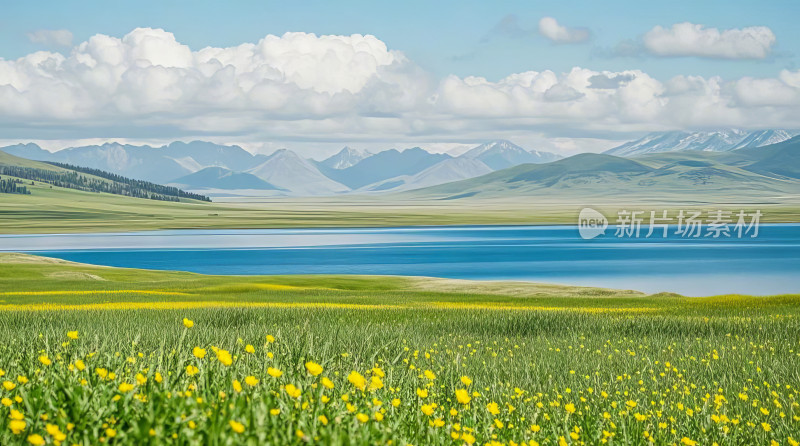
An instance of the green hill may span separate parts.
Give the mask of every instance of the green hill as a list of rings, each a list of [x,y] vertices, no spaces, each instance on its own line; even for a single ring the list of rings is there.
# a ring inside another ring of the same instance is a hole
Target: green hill
[[[776,175],[777,167],[771,163],[782,165],[772,158],[786,161],[794,148],[762,153],[757,161],[743,161],[744,155],[727,156],[720,154],[671,152],[644,156],[632,159],[602,154],[581,154],[547,164],[525,164],[468,180],[412,191],[408,195],[419,198],[449,199],[533,196],[576,200],[592,198],[615,199],[644,199],[693,202],[731,202],[739,198],[775,200],[779,196],[800,194],[800,183],[787,175],[792,173],[790,162],[784,162],[783,175]]]
[[[189,193],[175,187],[161,185],[144,181],[131,179],[99,170],[56,163],[49,163],[29,160],[11,155],[0,151],[0,177],[5,177],[4,182],[7,190],[8,181],[34,186],[36,181],[50,186],[89,192],[95,192],[164,201],[174,201],[189,200],[210,201],[207,197],[197,194]],[[23,193],[33,193],[26,189]]]
[[[759,148],[742,150],[743,155],[756,160],[745,168],[753,172],[795,179],[800,179],[800,137],[796,137],[786,141],[769,146]]]

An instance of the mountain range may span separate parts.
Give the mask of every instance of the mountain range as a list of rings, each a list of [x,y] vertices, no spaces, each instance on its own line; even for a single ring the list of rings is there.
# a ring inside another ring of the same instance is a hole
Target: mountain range
[[[721,152],[747,148],[760,147],[785,141],[799,134],[800,132],[776,129],[749,131],[744,131],[736,129],[718,129],[720,130],[691,132],[675,131],[651,133],[637,140],[626,143],[608,150],[603,153],[611,155],[628,157],[656,153],[679,151],[704,151]]]
[[[552,153],[527,150],[503,140],[485,143],[458,157],[440,153],[431,153],[418,147],[401,150],[393,149],[373,153],[359,151],[346,147],[326,160],[318,161],[304,158],[287,149],[281,149],[270,155],[254,155],[237,145],[222,145],[204,141],[174,142],[160,147],[142,146],[114,143],[67,148],[56,152],[50,152],[32,143],[9,146],[0,149],[10,154],[29,159],[62,163],[99,169],[133,178],[174,186],[211,195],[283,195],[306,196],[332,195],[350,192],[390,192],[430,186],[470,178],[523,163],[540,163],[560,158]]]
[[[419,147],[385,150],[373,154],[346,147],[323,161],[307,159],[290,150],[282,149],[270,155],[254,155],[240,147],[200,141],[172,143],[158,147],[112,143],[70,148],[55,152],[44,150],[36,144],[19,144],[0,149],[10,154],[25,158],[87,167],[208,195],[319,196],[353,193],[363,194],[394,193],[436,196],[442,198],[512,194],[626,194],[659,190],[681,193],[709,192],[732,193],[738,190],[758,190],[765,193],[793,190],[800,178],[799,137],[786,130],[745,131],[722,129],[703,132],[668,132],[654,133],[599,154],[584,153],[563,159],[555,154],[525,149],[505,140],[491,141],[477,146],[459,156],[442,153],[431,153]]]
[[[740,203],[744,200],[756,199],[761,203],[783,203],[789,196],[800,197],[800,135],[782,142],[760,147],[748,147],[721,152],[707,151],[678,151],[646,154],[635,157],[622,157],[606,154],[583,153],[545,164],[523,164],[474,178],[411,191],[409,197],[446,200],[469,198],[535,197],[539,200],[555,199],[563,202],[575,199],[582,201],[593,198],[600,200],[633,198],[653,202],[657,200],[685,203],[687,199],[719,203]]]

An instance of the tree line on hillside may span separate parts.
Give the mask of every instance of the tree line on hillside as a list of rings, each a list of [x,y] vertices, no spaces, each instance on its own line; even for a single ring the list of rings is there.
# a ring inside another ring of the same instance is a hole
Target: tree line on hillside
[[[4,179],[0,177],[0,193],[21,194],[30,194],[30,192],[20,179],[12,178]]]
[[[49,163],[70,170],[66,171],[53,171],[36,168],[0,165],[0,174],[47,183],[54,186],[92,192],[101,192],[132,197],[176,202],[183,198],[205,201],[212,201],[207,197],[199,194],[189,193],[174,187],[170,187],[139,180],[135,180],[93,169],[80,168],[60,163]],[[98,178],[82,175],[78,171],[94,176]]]
[[[187,192],[176,187],[166,186],[146,181],[133,179],[97,169],[55,162],[47,162],[48,164],[106,179],[119,183],[128,185],[133,188],[148,191],[157,194],[182,198],[192,199],[202,201],[211,201],[208,197],[198,194]]]

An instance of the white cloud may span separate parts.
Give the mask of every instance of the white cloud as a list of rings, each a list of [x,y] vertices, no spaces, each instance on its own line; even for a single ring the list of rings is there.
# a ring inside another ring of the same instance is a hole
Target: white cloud
[[[307,145],[340,142],[367,147],[387,142],[464,143],[494,138],[533,139],[524,135],[544,134],[572,138],[623,138],[620,133],[713,126],[800,128],[800,71],[785,70],[772,78],[723,79],[718,77],[680,76],[663,82],[640,70],[600,71],[577,67],[563,73],[548,70],[514,73],[496,81],[474,76],[451,76],[435,81],[399,51],[392,50],[374,36],[320,36],[302,33],[289,33],[231,47],[194,50],[178,42],[169,31],[142,28],[119,38],[98,34],[72,48],[68,55],[41,50],[15,60],[0,59],[0,139],[45,139],[124,138],[128,140],[161,140],[199,138],[255,144],[290,142]]]
[[[762,59],[767,57],[776,41],[776,37],[770,28],[763,26],[756,26],[737,29],[720,30],[716,28],[707,28],[700,24],[685,22],[675,24],[670,28],[656,26],[643,36],[643,43],[646,50],[655,55],[662,56],[690,56],[729,59]]]
[[[31,42],[51,46],[69,47],[72,46],[73,34],[68,30],[63,29],[61,30],[46,30],[42,29],[27,33],[27,37]]]
[[[171,33],[159,29],[139,28],[120,38],[99,34],[76,46],[68,56],[47,52],[37,52],[13,61],[0,60],[0,113],[35,118],[73,119],[167,113],[198,117],[209,112],[256,111],[268,116],[320,116],[357,111],[393,113],[412,107],[419,100],[418,89],[426,87],[425,75],[408,61],[402,53],[388,50],[383,42],[372,36],[319,36],[303,33],[288,33],[281,36],[268,35],[260,41],[227,48],[206,48],[196,51],[178,42]]]
[[[559,24],[555,18],[549,17],[543,17],[539,22],[539,34],[556,43],[578,43],[587,41],[590,37],[589,29],[581,28],[569,28]]]

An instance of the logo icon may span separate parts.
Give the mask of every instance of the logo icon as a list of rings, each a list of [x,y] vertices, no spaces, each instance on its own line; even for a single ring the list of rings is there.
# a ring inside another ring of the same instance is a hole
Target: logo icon
[[[580,211],[578,226],[580,236],[584,239],[592,239],[604,234],[608,226],[608,220],[599,212],[591,208],[585,208]]]

